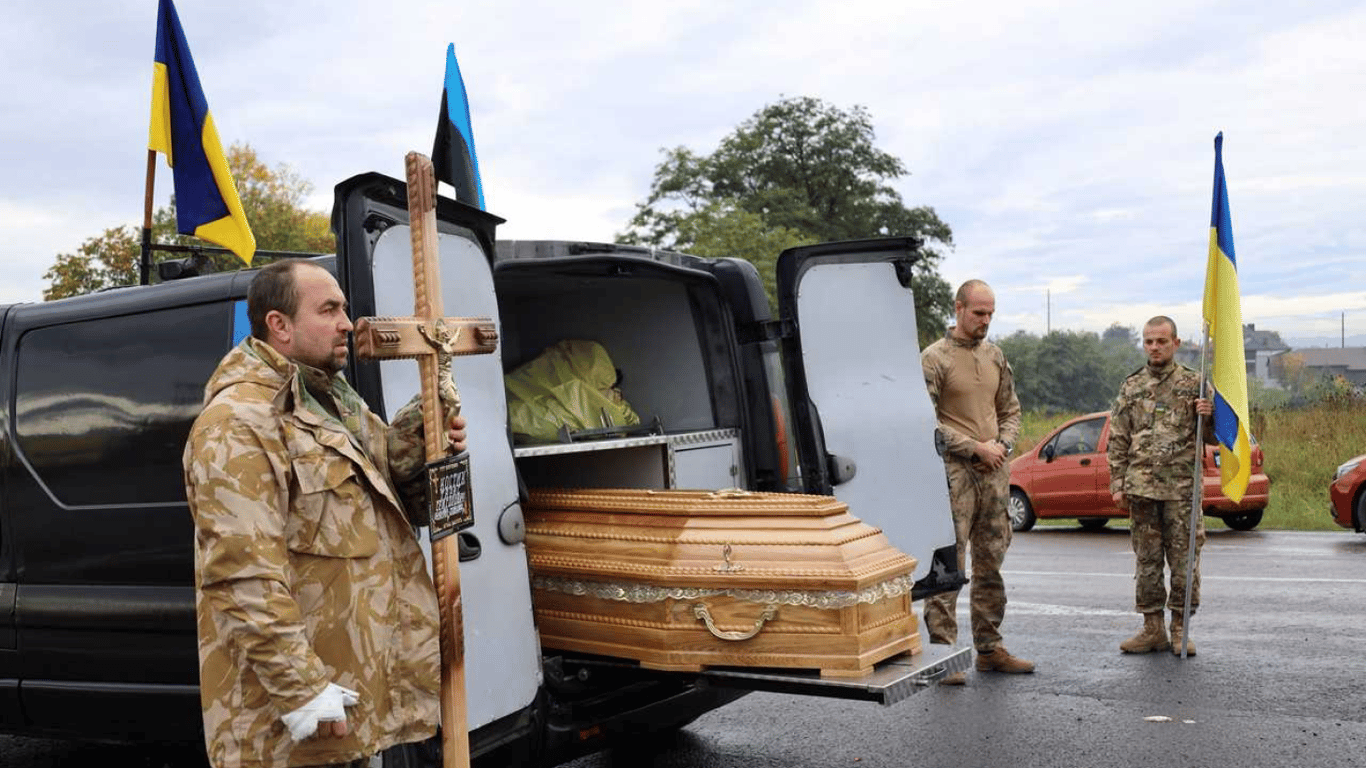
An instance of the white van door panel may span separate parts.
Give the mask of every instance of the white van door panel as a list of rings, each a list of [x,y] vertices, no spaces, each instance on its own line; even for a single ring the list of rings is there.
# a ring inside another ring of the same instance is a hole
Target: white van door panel
[[[460,564],[464,613],[466,696],[470,730],[531,705],[541,681],[540,649],[532,615],[527,560],[523,543],[506,544],[499,538],[498,523],[503,514],[520,515],[518,485],[507,430],[507,413],[500,355],[496,354],[455,357],[452,367],[466,417],[475,511],[474,533],[481,545],[480,557]],[[490,265],[477,242],[462,236],[439,233],[441,295],[446,316],[499,317]],[[409,226],[393,226],[380,234],[373,251],[374,297],[377,316],[405,316],[413,314],[412,263]],[[392,415],[420,390],[418,367],[413,360],[381,361],[385,411]],[[431,559],[424,532],[423,543]]]
[[[853,477],[832,486],[834,495],[849,505],[851,514],[882,529],[896,547],[918,559],[916,579],[926,576],[935,550],[955,543],[944,465],[935,448],[936,417],[925,387],[919,352],[914,298],[910,289],[901,285],[887,251],[867,253],[868,261],[860,261],[862,254],[783,254],[783,258],[801,258],[801,266],[785,271],[796,277],[796,286],[785,297],[796,296],[795,311],[806,391],[828,453],[852,463]]]

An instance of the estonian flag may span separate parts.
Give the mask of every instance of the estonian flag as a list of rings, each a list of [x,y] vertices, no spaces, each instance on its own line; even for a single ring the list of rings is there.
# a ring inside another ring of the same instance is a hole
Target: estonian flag
[[[448,49],[441,108],[432,157],[437,180],[446,182],[454,188],[457,201],[486,210],[481,184],[466,92],[454,51],[454,44],[449,44]]]
[[[1225,495],[1236,502],[1241,501],[1248,485],[1251,467],[1245,357],[1241,317],[1239,286],[1231,225],[1231,216],[1222,160],[1222,132],[1215,137],[1215,168],[1209,252],[1203,306],[1203,314],[1213,340],[1214,432],[1220,446],[1222,488]]]
[[[158,16],[149,138],[149,149],[164,153],[168,164],[173,170],[178,230],[182,234],[192,235],[228,248],[250,266],[256,247],[255,241],[243,210],[176,11],[171,0],[160,0]]]

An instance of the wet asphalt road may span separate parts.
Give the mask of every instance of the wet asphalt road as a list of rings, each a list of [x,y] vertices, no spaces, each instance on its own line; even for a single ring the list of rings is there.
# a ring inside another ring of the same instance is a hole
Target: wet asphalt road
[[[1009,604],[1003,630],[1011,652],[1038,662],[1038,672],[1024,677],[970,673],[965,688],[930,688],[892,707],[757,693],[705,716],[651,753],[603,753],[570,763],[575,768],[642,766],[756,767],[897,766],[996,768],[1052,768],[1234,766],[1241,768],[1366,766],[1366,536],[1351,533],[1211,532],[1204,551],[1202,608],[1191,623],[1198,654],[1184,661],[1169,654],[1122,655],[1116,646],[1142,624],[1133,610],[1132,554],[1126,529],[1084,532],[1076,528],[1042,528],[1017,535],[1005,563]],[[965,596],[958,612],[965,628]]]
[[[708,715],[647,751],[605,752],[570,763],[573,768],[700,767],[704,768],[909,766],[982,768],[1219,767],[1256,768],[1366,766],[1366,534],[1212,531],[1204,552],[1203,606],[1191,624],[1199,655],[1183,661],[1166,653],[1126,657],[1116,647],[1142,623],[1132,609],[1132,555],[1124,528],[1091,533],[1070,528],[1041,528],[1017,535],[1005,563],[1009,605],[1003,630],[1011,652],[1038,662],[1038,673],[1026,676],[979,675],[971,671],[965,688],[931,688],[893,706],[756,693]],[[0,737],[0,766],[138,765],[177,768],[190,762],[146,751]],[[966,596],[958,613],[965,626]]]

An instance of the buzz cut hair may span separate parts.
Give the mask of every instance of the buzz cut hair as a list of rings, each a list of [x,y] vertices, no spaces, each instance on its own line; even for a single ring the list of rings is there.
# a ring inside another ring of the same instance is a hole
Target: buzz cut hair
[[[1170,317],[1162,315],[1158,315],[1151,318],[1145,323],[1145,327],[1153,327],[1165,324],[1169,326],[1171,330],[1172,339],[1178,339],[1177,328],[1175,321]]]
[[[990,287],[985,281],[978,279],[969,279],[960,285],[955,294],[955,303],[966,304],[968,297],[972,291],[981,288],[991,291]]]
[[[249,286],[247,300],[247,312],[252,336],[263,341],[268,340],[268,329],[265,318],[272,311],[278,311],[293,319],[299,307],[299,297],[295,280],[295,272],[298,267],[307,266],[323,269],[320,265],[301,258],[286,258],[271,263],[260,269]]]

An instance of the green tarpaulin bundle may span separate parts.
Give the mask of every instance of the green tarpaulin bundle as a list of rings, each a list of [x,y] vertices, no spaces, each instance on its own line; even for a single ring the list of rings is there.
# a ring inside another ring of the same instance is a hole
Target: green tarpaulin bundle
[[[548,347],[539,355],[504,376],[510,423],[517,442],[555,442],[562,425],[574,430],[640,424],[639,417],[616,388],[617,372],[606,350],[598,342],[587,340],[563,340]]]

